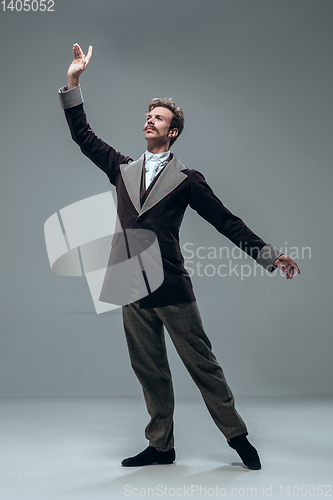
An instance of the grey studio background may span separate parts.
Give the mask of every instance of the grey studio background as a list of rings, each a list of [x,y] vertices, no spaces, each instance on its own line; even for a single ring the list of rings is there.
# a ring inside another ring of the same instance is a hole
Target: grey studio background
[[[78,42],[86,54],[89,44],[93,45],[93,57],[80,80],[88,119],[95,132],[118,150],[137,159],[146,147],[142,131],[147,104],[152,97],[173,97],[185,112],[185,130],[172,149],[185,166],[201,171],[222,202],[264,240],[278,247],[311,247],[302,258],[295,258],[303,273],[289,282],[277,272],[272,276],[225,277],[193,275],[192,280],[206,331],[235,396],[332,396],[331,216],[332,212],[332,25],[333,5],[331,1],[284,0],[172,1],[147,0],[77,1],[55,0],[54,12],[29,12],[1,11],[1,214],[1,308],[0,397],[141,396],[141,389],[130,366],[120,310],[96,315],[85,278],[67,278],[52,274],[46,252],[43,229],[45,220],[58,210],[77,201],[113,189],[104,173],[86,158],[72,140],[57,96],[58,88],[66,84],[66,73],[72,58],[72,44]],[[234,246],[189,207],[181,231],[181,245],[196,251],[200,247]],[[176,398],[200,397],[166,333]],[[194,264],[228,264],[228,259],[211,261],[203,249],[204,260],[194,257]],[[250,264],[244,255],[237,263]]]

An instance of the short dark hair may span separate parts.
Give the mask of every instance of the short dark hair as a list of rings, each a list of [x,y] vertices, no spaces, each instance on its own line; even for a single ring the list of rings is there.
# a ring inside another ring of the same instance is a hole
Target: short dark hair
[[[153,98],[150,102],[148,106],[148,112],[157,107],[164,107],[170,110],[173,114],[171,121],[169,130],[176,128],[178,129],[178,136],[170,138],[170,148],[174,142],[175,142],[182,132],[184,127],[184,115],[182,109],[178,107],[172,98],[165,99],[157,98]]]

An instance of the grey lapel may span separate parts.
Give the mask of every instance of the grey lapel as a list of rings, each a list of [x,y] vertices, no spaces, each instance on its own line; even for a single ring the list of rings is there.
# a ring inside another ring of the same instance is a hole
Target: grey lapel
[[[140,191],[141,177],[144,158],[144,153],[139,159],[130,163],[120,165],[120,170],[126,189],[133,204],[138,213],[141,209],[140,196]]]
[[[173,158],[160,174],[141,208],[140,199],[140,186],[144,155],[142,155],[139,159],[131,163],[120,165],[120,171],[130,198],[139,215],[142,214],[154,206],[177,187],[182,182],[188,177],[181,171],[187,169],[173,154]]]

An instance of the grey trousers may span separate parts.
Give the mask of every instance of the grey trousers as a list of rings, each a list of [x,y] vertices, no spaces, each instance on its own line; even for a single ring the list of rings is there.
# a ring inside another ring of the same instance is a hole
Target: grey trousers
[[[247,433],[246,425],[236,410],[233,395],[226,381],[223,371],[211,350],[211,344],[204,330],[196,301],[154,308],[140,309],[136,301],[122,308],[125,333],[132,367],[142,387],[147,409],[151,418],[145,430],[145,436],[149,441],[149,445],[155,447],[159,451],[167,451],[174,446],[173,424],[174,402],[174,394],[171,374],[167,357],[163,326],[165,326],[181,359],[201,393],[208,410],[217,426],[228,440],[241,434]]]

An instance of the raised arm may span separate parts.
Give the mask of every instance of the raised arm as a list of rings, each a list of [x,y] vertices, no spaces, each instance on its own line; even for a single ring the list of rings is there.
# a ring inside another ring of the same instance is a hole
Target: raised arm
[[[71,133],[72,138],[79,146],[82,152],[102,170],[106,173],[112,185],[116,183],[116,175],[119,170],[119,165],[131,161],[131,158],[122,154],[98,137],[93,131],[88,122],[83,106],[83,98],[79,81],[80,76],[87,66],[90,60],[92,53],[92,46],[90,46],[86,57],[78,44],[74,44],[73,49],[73,60],[68,70],[67,75],[68,85],[59,89],[59,96],[61,105],[64,110],[66,119]]]

